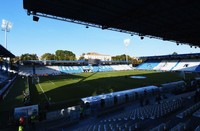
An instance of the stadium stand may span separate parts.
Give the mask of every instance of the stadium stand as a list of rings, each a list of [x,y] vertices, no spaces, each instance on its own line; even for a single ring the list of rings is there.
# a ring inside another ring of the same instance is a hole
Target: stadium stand
[[[97,69],[96,72],[100,72],[113,71],[113,70],[109,65],[103,66],[105,65],[101,65],[97,67],[98,71]],[[91,68],[92,72],[95,72],[95,70],[92,70],[92,66],[90,66],[90,70]]]
[[[170,97],[166,99],[161,99],[160,104],[154,101],[153,97],[149,97],[150,102],[151,104],[140,106],[134,103],[130,104],[126,109],[122,110],[117,113],[111,114],[107,116],[105,116],[98,118],[95,122],[93,118],[92,121],[94,122],[86,122],[89,124],[83,123],[85,124],[80,124],[80,126],[75,126],[75,128],[63,128],[63,130],[67,129],[74,130],[80,130],[78,131],[85,130],[91,131],[112,130],[148,130],[152,131],[165,130],[175,131],[176,130],[198,130],[199,128],[200,121],[196,120],[198,116],[193,115],[198,112],[199,114],[199,110],[200,108],[196,105],[199,105],[199,103],[193,103],[191,97],[192,97],[194,92],[189,92],[191,93],[187,93],[179,95],[170,96]],[[187,112],[191,114],[184,119],[177,118],[175,114],[176,114],[181,111],[183,112]],[[191,110],[192,108],[192,111],[188,111],[186,110]]]
[[[99,66],[91,66],[92,73],[93,72],[99,72]]]
[[[138,66],[137,65],[137,69],[149,70],[153,70],[157,65],[158,67],[158,64],[162,61],[160,60],[148,60],[146,61]]]
[[[59,75],[64,73],[69,74],[73,74],[87,72],[104,72],[111,71],[128,70],[133,70],[131,69],[133,68],[128,65],[123,65],[119,64],[121,65],[104,65],[94,66],[90,65],[86,66],[39,66],[35,66],[35,74],[39,75]],[[23,75],[27,76],[32,75],[34,74],[34,68],[32,66],[20,65],[19,71],[19,75]]]
[[[54,75],[59,74],[61,73],[58,71],[58,67],[56,66],[36,66],[35,69],[35,74],[56,74]]]
[[[161,104],[153,104],[142,107],[137,107],[139,108],[132,109],[123,113],[120,113],[114,116],[110,117],[106,119],[103,118],[103,119],[93,124],[79,128],[77,129],[80,130],[92,130],[90,131],[97,130],[141,130],[145,128],[141,126],[144,124],[148,121],[157,120],[175,111],[181,107],[182,107],[183,100],[180,98],[175,98],[171,99],[163,100]]]
[[[152,69],[157,70],[169,71],[175,66],[177,65],[178,61],[179,60],[162,60],[157,66]]]
[[[33,68],[30,66],[19,66],[19,69],[18,74],[21,75],[28,76],[33,74]]]
[[[59,66],[57,70],[61,72],[64,73],[72,74],[73,73],[79,73],[83,72],[83,71],[82,67],[76,66]],[[60,70],[58,70],[58,69],[59,69]]]
[[[189,71],[195,71],[197,67],[198,67],[200,63],[200,59],[184,59],[180,61],[173,69],[174,70]]]
[[[200,64],[195,70],[196,72],[200,72]]]
[[[197,57],[200,57],[200,54],[194,54],[194,56],[191,54],[183,54],[179,55],[175,55],[159,56],[153,56],[145,58],[148,59],[141,64],[136,67],[136,69],[149,70],[167,71],[188,71],[195,72],[193,71],[199,72],[200,68],[199,66],[200,64],[200,58]]]
[[[0,83],[4,82],[7,78],[8,80],[8,77],[4,72],[0,71]]]
[[[4,59],[1,61],[0,62],[0,100],[5,98],[9,92],[11,88],[11,84],[15,81],[16,76],[13,74],[9,72],[9,67],[8,60],[3,58],[13,58],[16,56],[14,55],[4,47],[0,44],[0,57]]]
[[[16,77],[17,76],[13,77],[12,79],[5,81],[3,81],[5,82],[1,84],[3,85],[0,85],[0,100],[5,98],[9,92],[11,88],[11,84],[15,81]],[[2,86],[2,87],[1,88],[1,86]]]
[[[199,102],[197,103],[196,104],[192,106],[180,113],[176,115],[176,116],[180,118],[184,118],[190,115],[192,115],[196,110],[198,115],[199,111],[197,111],[200,107],[200,102]]]

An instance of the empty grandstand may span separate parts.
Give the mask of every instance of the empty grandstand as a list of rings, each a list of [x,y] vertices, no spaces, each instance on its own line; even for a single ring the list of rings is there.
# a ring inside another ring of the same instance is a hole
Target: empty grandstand
[[[137,69],[150,70],[167,71],[186,71],[195,72],[199,72],[200,60],[200,54],[198,53],[196,54],[189,54],[173,55],[157,56],[147,57],[146,58],[147,60],[143,62],[143,63],[138,66],[137,65]],[[145,57],[141,57],[144,59]]]
[[[57,64],[55,63],[51,66],[44,65],[44,61],[29,61],[28,65],[26,64],[27,62],[26,60],[25,63],[23,61],[19,63],[24,63],[19,66],[19,72],[18,70],[19,75],[23,75],[27,76],[34,75],[52,75],[69,74],[73,74],[87,72],[101,72],[112,71],[129,70],[133,70],[131,65],[123,64],[122,65],[120,61],[117,65],[115,61],[113,65],[111,60],[109,63],[110,64],[103,65],[105,64],[99,65],[91,65],[88,63],[83,66],[78,62],[80,61],[70,61],[68,62],[76,63],[76,65],[71,66],[71,63],[68,63],[67,65],[66,61],[52,61],[55,62],[59,62],[59,65],[55,65]],[[49,60],[48,62],[50,62]],[[37,65],[34,65],[35,64]],[[63,65],[60,65],[61,64]]]

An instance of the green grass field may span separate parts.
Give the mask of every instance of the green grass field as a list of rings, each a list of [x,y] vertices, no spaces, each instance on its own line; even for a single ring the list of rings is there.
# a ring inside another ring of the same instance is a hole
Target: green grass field
[[[75,100],[79,99],[83,97],[91,96],[108,93],[118,91],[130,89],[138,87],[152,85],[156,85],[168,82],[177,81],[182,79],[179,77],[179,73],[171,72],[166,72],[144,71],[118,71],[116,72],[106,72],[88,73],[76,74],[72,75],[58,76],[40,77],[40,83],[33,87],[32,92],[32,96],[34,97],[33,102],[34,103],[41,103],[45,102],[49,100],[51,102],[57,102]],[[131,75],[140,75],[148,77],[145,79],[133,79],[129,78],[129,76],[133,76]]]

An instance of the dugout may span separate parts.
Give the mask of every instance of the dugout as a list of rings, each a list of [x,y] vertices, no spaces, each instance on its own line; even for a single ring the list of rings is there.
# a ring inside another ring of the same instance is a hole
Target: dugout
[[[147,95],[151,95],[152,94],[152,90],[156,92],[157,91],[160,89],[156,86],[150,85],[152,86],[148,86],[136,88],[128,90],[121,91],[105,94],[96,96],[92,96],[83,98],[80,99],[86,104],[87,103],[89,103],[91,108],[95,110],[103,107],[104,108],[113,107],[111,106],[122,104],[128,101],[131,101],[136,100],[136,94],[137,92],[138,96],[144,96],[144,95],[146,91]]]
[[[158,92],[159,90],[160,89],[156,86],[152,85],[148,86],[147,86],[135,88],[134,89],[126,90],[121,92],[121,96],[123,96],[125,100],[126,101],[131,101],[136,100],[141,96],[149,96],[155,93],[152,92]],[[123,92],[123,95],[122,94]]]
[[[177,82],[173,82],[162,84],[161,85],[161,89],[160,87],[161,91],[162,92],[171,92],[184,91],[186,87],[186,83],[183,81],[175,81]]]
[[[113,95],[109,94],[104,94],[106,95],[101,95],[88,97],[80,99],[86,104],[87,103],[89,103],[91,108],[95,109],[99,109],[103,107],[104,108],[110,107],[114,105]]]

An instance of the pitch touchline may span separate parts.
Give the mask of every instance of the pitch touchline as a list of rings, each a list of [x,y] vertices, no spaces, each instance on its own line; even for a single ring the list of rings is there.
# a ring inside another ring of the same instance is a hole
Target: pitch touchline
[[[45,96],[45,97],[49,104],[48,96],[47,98],[47,96],[42,88],[42,87],[39,83],[39,86]]]

